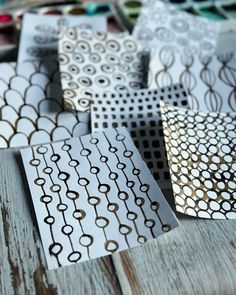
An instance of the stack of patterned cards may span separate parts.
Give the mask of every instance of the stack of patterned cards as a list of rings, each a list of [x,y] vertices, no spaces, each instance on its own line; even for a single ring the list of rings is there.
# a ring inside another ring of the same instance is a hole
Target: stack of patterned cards
[[[229,53],[218,49],[222,25],[175,9],[159,1],[150,0],[143,6],[133,34],[107,32],[105,17],[59,16],[26,15],[23,22],[18,59],[18,63],[0,63],[0,148],[23,147],[21,154],[35,210],[47,262],[49,269],[84,261],[121,251],[144,243],[178,227],[178,222],[160,189],[173,189],[176,211],[195,217],[217,219],[236,219],[236,62],[234,48],[229,44]]]

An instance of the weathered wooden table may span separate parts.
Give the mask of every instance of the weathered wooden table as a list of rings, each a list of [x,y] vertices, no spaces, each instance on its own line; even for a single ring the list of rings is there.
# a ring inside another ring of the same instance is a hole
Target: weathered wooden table
[[[195,219],[177,215],[180,221],[181,226],[158,239],[122,253],[51,271],[46,271],[46,264],[30,196],[24,174],[20,157],[17,149],[13,150],[0,150],[0,289],[0,295],[21,294],[38,294],[42,295],[61,294],[65,295],[84,294],[110,294],[146,294],[150,295],[183,294],[236,295],[236,221],[216,221]]]

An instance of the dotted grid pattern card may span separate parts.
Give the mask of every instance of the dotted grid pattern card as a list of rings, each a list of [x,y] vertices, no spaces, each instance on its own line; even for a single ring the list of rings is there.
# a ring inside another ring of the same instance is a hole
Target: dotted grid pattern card
[[[114,253],[136,246],[167,232],[176,227],[178,223],[173,213],[134,145],[127,130],[123,128],[118,128],[99,133],[84,136],[61,142],[33,147],[21,150],[24,165],[34,205],[48,266],[50,269]]]
[[[207,113],[179,108],[161,103],[161,107],[166,146],[177,212],[178,211],[193,216],[204,218],[217,219],[236,219],[236,124],[236,113]]]
[[[52,60],[48,60],[43,62],[5,63],[0,64],[0,148],[17,147],[44,143],[66,139],[75,136],[80,136],[89,133],[89,118],[88,114],[67,110],[65,111],[62,97],[62,93],[58,68],[58,63]]]
[[[127,127],[136,146],[158,184],[162,188],[170,188],[171,184],[166,154],[160,110],[160,101],[162,100],[176,106],[187,107],[187,99],[186,94],[182,86],[177,84],[173,86],[164,88],[157,90],[139,90],[121,94],[100,94],[95,96],[94,101],[91,107],[91,114],[92,128],[93,132],[102,131],[106,128],[114,128],[123,126]]]
[[[189,99],[189,104],[190,108],[204,111],[221,112],[236,112],[236,55],[233,53],[227,53],[215,54],[211,56],[199,57],[201,56],[182,56],[179,54],[174,53],[174,51],[168,47],[157,50],[153,54],[150,61],[149,84],[149,88],[154,89],[176,83],[180,83],[190,92]]]
[[[167,45],[177,52],[183,53],[189,55],[202,53],[203,54],[211,54],[216,50],[218,34],[221,26],[219,22],[211,21],[201,17],[195,16],[190,13],[178,10],[172,5],[163,3],[156,0],[149,0],[142,8],[132,35],[142,42],[146,46],[162,48],[162,47]]]
[[[20,42],[18,56],[18,62],[26,61],[31,60],[39,60],[48,56],[51,55],[57,54],[58,50],[58,37],[61,26],[66,27],[70,26],[79,28],[84,29],[89,29],[101,31],[106,31],[107,27],[107,21],[105,16],[64,16],[48,15],[32,14],[28,13],[24,15],[24,17],[21,32]]]
[[[91,99],[94,94],[100,92],[107,93],[116,91],[121,92],[139,89],[146,87],[148,58],[147,53],[143,53],[141,49],[141,45],[131,36],[127,33],[114,34],[110,33],[99,33],[88,30],[81,30],[69,29],[62,32],[59,43],[59,57],[62,85],[64,92],[64,100],[67,107],[82,111],[89,111]]]

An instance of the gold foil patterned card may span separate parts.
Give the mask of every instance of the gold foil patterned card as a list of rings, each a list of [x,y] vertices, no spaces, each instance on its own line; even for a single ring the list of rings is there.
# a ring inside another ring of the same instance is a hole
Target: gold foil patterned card
[[[100,92],[106,93],[117,92],[140,89],[146,87],[146,81],[147,53],[143,53],[141,49],[141,45],[131,36],[126,33],[113,34],[113,33],[100,33],[89,30],[78,30],[71,28],[61,31],[59,43],[59,59],[62,83],[64,99],[65,105],[69,108],[75,109],[81,111],[86,111],[90,110],[90,103],[94,94]]]
[[[174,52],[169,46],[158,49],[152,54],[150,61],[149,82],[149,88],[154,89],[163,87],[177,83],[181,83],[189,92],[189,104],[190,108],[204,111],[217,112],[236,112],[236,94],[235,90],[236,86],[236,57],[235,53],[228,53],[214,54],[210,56],[201,56],[197,55],[193,56],[182,55]]]
[[[236,113],[208,113],[174,107],[167,104],[162,103],[161,107],[165,139],[171,177],[177,211],[189,215],[197,217],[215,219],[236,219]]]
[[[124,93],[100,94],[95,96],[91,108],[91,112],[92,128],[93,132],[102,131],[107,128],[111,128],[125,126],[129,131],[134,142],[140,153],[154,177],[161,188],[170,188],[171,186],[169,171],[167,160],[161,119],[160,108],[160,101],[164,101],[173,105],[183,107],[187,107],[188,103],[185,91],[181,85],[177,84],[176,85],[156,90],[151,90],[145,89]]]
[[[114,253],[139,245],[169,231],[178,225],[176,218],[134,145],[126,128],[117,128],[64,141],[45,145],[41,145],[21,150],[24,165],[30,189],[48,266],[50,269],[79,262]]]

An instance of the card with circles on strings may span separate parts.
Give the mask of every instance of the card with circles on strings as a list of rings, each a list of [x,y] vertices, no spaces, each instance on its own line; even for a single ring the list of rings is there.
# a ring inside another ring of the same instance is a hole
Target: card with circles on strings
[[[140,245],[149,240],[168,232],[178,226],[178,222],[155,181],[137,150],[126,128],[116,128],[59,142],[22,149],[21,153],[39,227],[46,258],[49,269],[72,264],[107,255]]]

